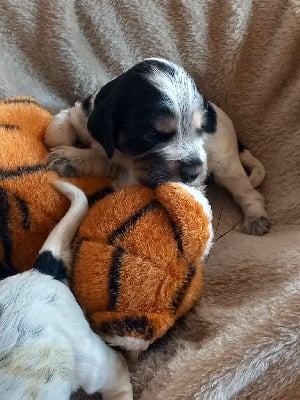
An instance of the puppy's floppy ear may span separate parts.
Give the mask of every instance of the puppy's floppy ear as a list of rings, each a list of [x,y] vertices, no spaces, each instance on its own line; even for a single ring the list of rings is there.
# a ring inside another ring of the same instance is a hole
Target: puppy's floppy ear
[[[109,111],[105,108],[107,107],[96,106],[90,115],[87,124],[87,128],[90,133],[102,146],[107,154],[108,158],[112,158],[115,149],[114,136],[114,127],[113,118]]]
[[[115,148],[115,141],[114,137],[116,128],[114,118],[118,95],[118,83],[121,77],[117,77],[102,87],[96,96],[94,102],[94,108],[88,118],[87,128],[91,135],[101,144],[109,158],[112,158]]]

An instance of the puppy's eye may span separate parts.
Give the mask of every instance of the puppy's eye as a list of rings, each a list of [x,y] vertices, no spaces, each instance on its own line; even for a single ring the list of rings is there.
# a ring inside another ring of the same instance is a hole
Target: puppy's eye
[[[152,131],[148,132],[144,134],[144,138],[146,138],[148,140],[153,140],[158,139],[158,135],[156,131]]]
[[[196,133],[198,136],[202,136],[203,134],[203,129],[201,128],[196,128]]]
[[[153,129],[153,130],[148,132],[144,134],[144,136],[147,140],[152,141],[166,142],[170,140],[176,133],[175,131],[169,132],[164,132]]]

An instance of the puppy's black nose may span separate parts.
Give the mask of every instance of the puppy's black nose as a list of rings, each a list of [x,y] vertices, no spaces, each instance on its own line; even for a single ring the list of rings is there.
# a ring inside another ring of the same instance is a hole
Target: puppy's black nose
[[[180,176],[182,180],[184,183],[188,183],[193,181],[198,177],[202,165],[202,161],[201,160],[197,158],[198,159],[194,159],[187,161],[183,161],[181,162],[180,171]]]

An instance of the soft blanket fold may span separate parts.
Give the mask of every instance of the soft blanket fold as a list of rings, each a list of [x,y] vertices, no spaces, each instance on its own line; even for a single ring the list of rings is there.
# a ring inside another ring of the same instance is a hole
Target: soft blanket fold
[[[161,56],[182,64],[194,77],[201,92],[228,112],[235,124],[240,138],[265,165],[268,175],[259,190],[264,194],[272,223],[272,232],[264,237],[250,237],[238,231],[240,214],[225,191],[213,186],[208,189],[214,212],[215,244],[205,267],[204,295],[200,303],[165,337],[137,361],[130,364],[136,399],[259,400],[300,399],[300,194],[300,6],[298,0],[220,0],[120,0],[116,1],[68,0],[0,0],[0,98],[19,95],[33,96],[51,111],[55,111],[90,93],[105,82],[144,57]],[[89,398],[78,393],[76,399]]]

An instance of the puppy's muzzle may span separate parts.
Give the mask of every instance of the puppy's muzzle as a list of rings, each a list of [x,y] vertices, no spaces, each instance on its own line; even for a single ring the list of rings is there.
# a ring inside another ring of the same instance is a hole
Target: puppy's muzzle
[[[199,176],[203,162],[198,158],[196,158],[186,161],[181,161],[180,164],[180,177],[184,183],[189,183],[194,181]]]

